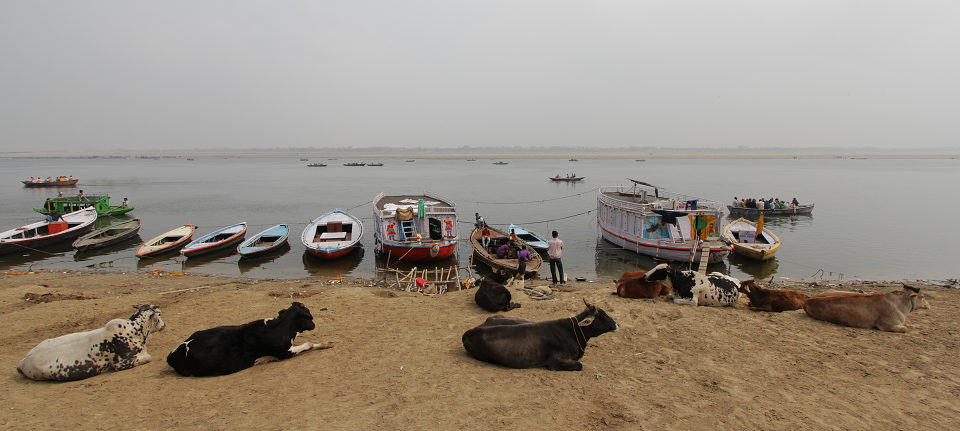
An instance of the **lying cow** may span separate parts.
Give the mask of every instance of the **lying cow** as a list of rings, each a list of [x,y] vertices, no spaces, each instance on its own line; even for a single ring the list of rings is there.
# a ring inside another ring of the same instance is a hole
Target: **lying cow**
[[[510,291],[500,283],[488,278],[484,278],[480,282],[474,298],[478,306],[490,312],[505,311],[521,307],[518,303],[511,302],[512,297]]]
[[[151,357],[146,350],[146,337],[155,331],[160,331],[166,326],[160,316],[161,312],[159,307],[152,305],[133,306],[138,310],[128,319],[112,319],[104,327],[89,331],[69,334],[43,341],[27,353],[26,357],[19,362],[17,369],[25,377],[36,380],[45,380],[68,381],[85,379],[110,370],[125,370],[149,362]]]
[[[733,306],[740,297],[740,280],[717,272],[711,273],[705,276],[695,271],[674,269],[665,263],[656,266],[646,273],[645,278],[651,281],[663,281],[671,291],[671,298],[675,303],[708,306]]]
[[[307,342],[293,347],[293,340],[300,332],[312,330],[315,326],[311,312],[301,302],[295,302],[287,309],[281,310],[276,318],[256,320],[243,325],[229,326],[222,326],[193,333],[186,341],[182,343],[167,356],[167,363],[180,374],[186,376],[203,376],[231,374],[250,367],[260,358],[271,357],[282,360],[312,349],[324,349],[332,347],[329,343],[324,345]]]
[[[759,311],[778,312],[801,309],[810,296],[804,293],[786,289],[766,289],[761,287],[753,280],[746,280],[741,282],[740,287],[740,291],[746,294],[749,299],[748,307],[752,310]]]
[[[906,332],[905,320],[908,313],[918,308],[930,308],[917,288],[904,284],[902,290],[893,291],[885,293],[864,294],[849,292],[831,292],[811,297],[807,300],[803,307],[806,314],[813,318],[847,326],[862,328],[875,328],[883,331],[898,332]]]
[[[618,324],[602,310],[584,301],[586,309],[574,317],[536,322],[524,319],[493,316],[489,318],[482,324],[465,332],[462,339],[465,349],[478,360],[516,368],[546,367],[551,370],[582,371],[582,364],[578,361],[583,357],[588,339],[618,329]]]
[[[646,277],[647,271],[624,272],[616,283],[616,290],[615,294],[625,298],[644,298],[649,299],[669,295],[671,291],[668,285],[662,280],[654,281]]]

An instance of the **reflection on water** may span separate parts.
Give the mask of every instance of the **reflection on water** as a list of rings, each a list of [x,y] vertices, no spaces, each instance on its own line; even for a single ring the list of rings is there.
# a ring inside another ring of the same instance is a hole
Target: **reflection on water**
[[[359,246],[356,250],[342,257],[334,259],[326,259],[320,258],[304,250],[302,259],[304,268],[311,276],[326,276],[331,277],[344,275],[349,273],[355,269],[363,259],[365,249]]]
[[[0,269],[8,269],[20,266],[29,265],[28,270],[42,263],[52,263],[62,259],[67,254],[73,250],[70,240],[58,243],[44,246],[42,250],[38,250],[29,248],[25,248],[20,252],[0,255]]]
[[[779,265],[776,257],[763,261],[752,259],[733,253],[729,256],[731,266],[735,267],[744,273],[749,275],[758,280],[766,279],[774,276],[777,272]]]
[[[290,250],[290,246],[288,242],[284,242],[282,245],[262,255],[251,257],[241,257],[238,261],[238,267],[241,273],[247,273],[255,269],[262,269],[267,264],[274,262],[279,258]]]
[[[228,247],[224,249],[187,258],[182,261],[182,267],[183,271],[191,270],[203,267],[208,268],[216,265],[231,264],[235,264],[239,258],[239,256],[235,247]]]
[[[651,269],[659,263],[650,256],[623,249],[605,240],[598,240],[595,256],[595,271],[598,278],[618,279],[625,272]],[[725,261],[708,264],[707,272],[713,272],[728,273],[728,268]],[[671,261],[671,266],[681,269],[688,269],[688,264]],[[565,271],[571,278],[576,276],[569,271]],[[696,264],[693,269],[697,269]]]
[[[108,246],[81,251],[74,252],[74,261],[79,262],[89,261],[95,258],[116,253],[115,258],[128,257],[135,257],[135,250],[143,241],[141,237],[137,234],[132,237]]]

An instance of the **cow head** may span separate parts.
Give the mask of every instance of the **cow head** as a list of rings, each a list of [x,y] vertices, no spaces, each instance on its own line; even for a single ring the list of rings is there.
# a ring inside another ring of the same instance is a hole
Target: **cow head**
[[[161,312],[159,306],[148,304],[144,304],[142,305],[136,305],[132,306],[137,310],[130,318],[131,321],[143,320],[144,327],[149,329],[151,331],[162,331],[165,327],[165,323],[160,316]]]
[[[738,289],[742,293],[748,294],[756,287],[756,283],[754,279],[742,280]]]
[[[912,309],[927,309],[931,308],[929,304],[920,292],[920,288],[908,285],[909,284],[903,284],[903,292],[909,292],[909,296],[911,304]]]
[[[291,306],[287,309],[279,311],[278,318],[282,320],[289,319],[293,320],[295,329],[298,333],[315,329],[312,315],[307,307],[302,302],[293,302]]]
[[[586,308],[575,317],[580,327],[588,337],[596,336],[606,332],[618,330],[619,325],[601,309],[583,299]]]

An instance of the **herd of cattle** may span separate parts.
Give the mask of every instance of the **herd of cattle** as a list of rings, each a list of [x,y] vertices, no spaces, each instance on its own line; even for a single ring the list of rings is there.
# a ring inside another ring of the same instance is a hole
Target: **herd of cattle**
[[[666,296],[676,303],[706,306],[733,306],[745,292],[751,310],[773,312],[802,309],[813,318],[847,326],[905,333],[905,316],[915,309],[929,307],[917,288],[906,285],[900,290],[884,293],[865,293],[830,291],[812,297],[797,291],[764,289],[751,280],[743,281],[718,273],[706,275],[672,268],[666,263],[647,271],[626,272],[617,280],[615,294],[627,298],[654,298]],[[462,335],[464,349],[476,359],[513,368],[545,367],[552,370],[582,370],[581,360],[589,339],[618,329],[619,325],[601,309],[584,301],[585,309],[575,316],[538,322],[496,314]],[[242,325],[222,326],[195,332],[167,355],[167,363],[178,373],[185,376],[210,376],[231,374],[253,366],[260,359],[284,360],[309,350],[331,348],[331,344],[304,343],[294,346],[293,342],[298,334],[315,328],[312,315],[304,304],[295,301],[289,308],[280,311],[276,317],[253,321]],[[101,328],[45,340],[29,351],[17,366],[19,372],[29,379],[65,381],[84,379],[107,371],[128,369],[149,362],[151,357],[146,350],[146,339],[151,333],[165,329],[158,306],[140,305],[129,319],[114,319]],[[480,281],[474,297],[477,304],[489,312],[508,311],[521,305],[511,302],[510,290],[490,277]]]

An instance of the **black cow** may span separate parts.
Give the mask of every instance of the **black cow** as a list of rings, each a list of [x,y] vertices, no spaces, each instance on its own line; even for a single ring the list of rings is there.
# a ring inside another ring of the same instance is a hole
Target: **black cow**
[[[275,318],[258,320],[242,325],[222,326],[193,333],[186,341],[182,343],[167,356],[167,363],[180,374],[186,376],[203,376],[231,374],[253,366],[258,358],[273,357],[282,360],[311,349],[325,349],[333,346],[329,343],[324,345],[307,342],[293,347],[293,341],[298,333],[315,329],[313,317],[305,305],[295,301],[288,309],[281,310]]]
[[[518,303],[511,302],[512,296],[509,290],[504,286],[488,277],[481,280],[474,298],[478,306],[490,312],[505,311],[521,307]]]
[[[591,338],[618,329],[618,324],[602,310],[584,301],[586,309],[574,317],[536,322],[524,319],[499,316],[492,316],[482,324],[465,332],[462,338],[463,345],[471,355],[479,360],[515,368],[545,367],[551,370],[581,371],[583,365],[578,361],[583,357],[587,342]]]

